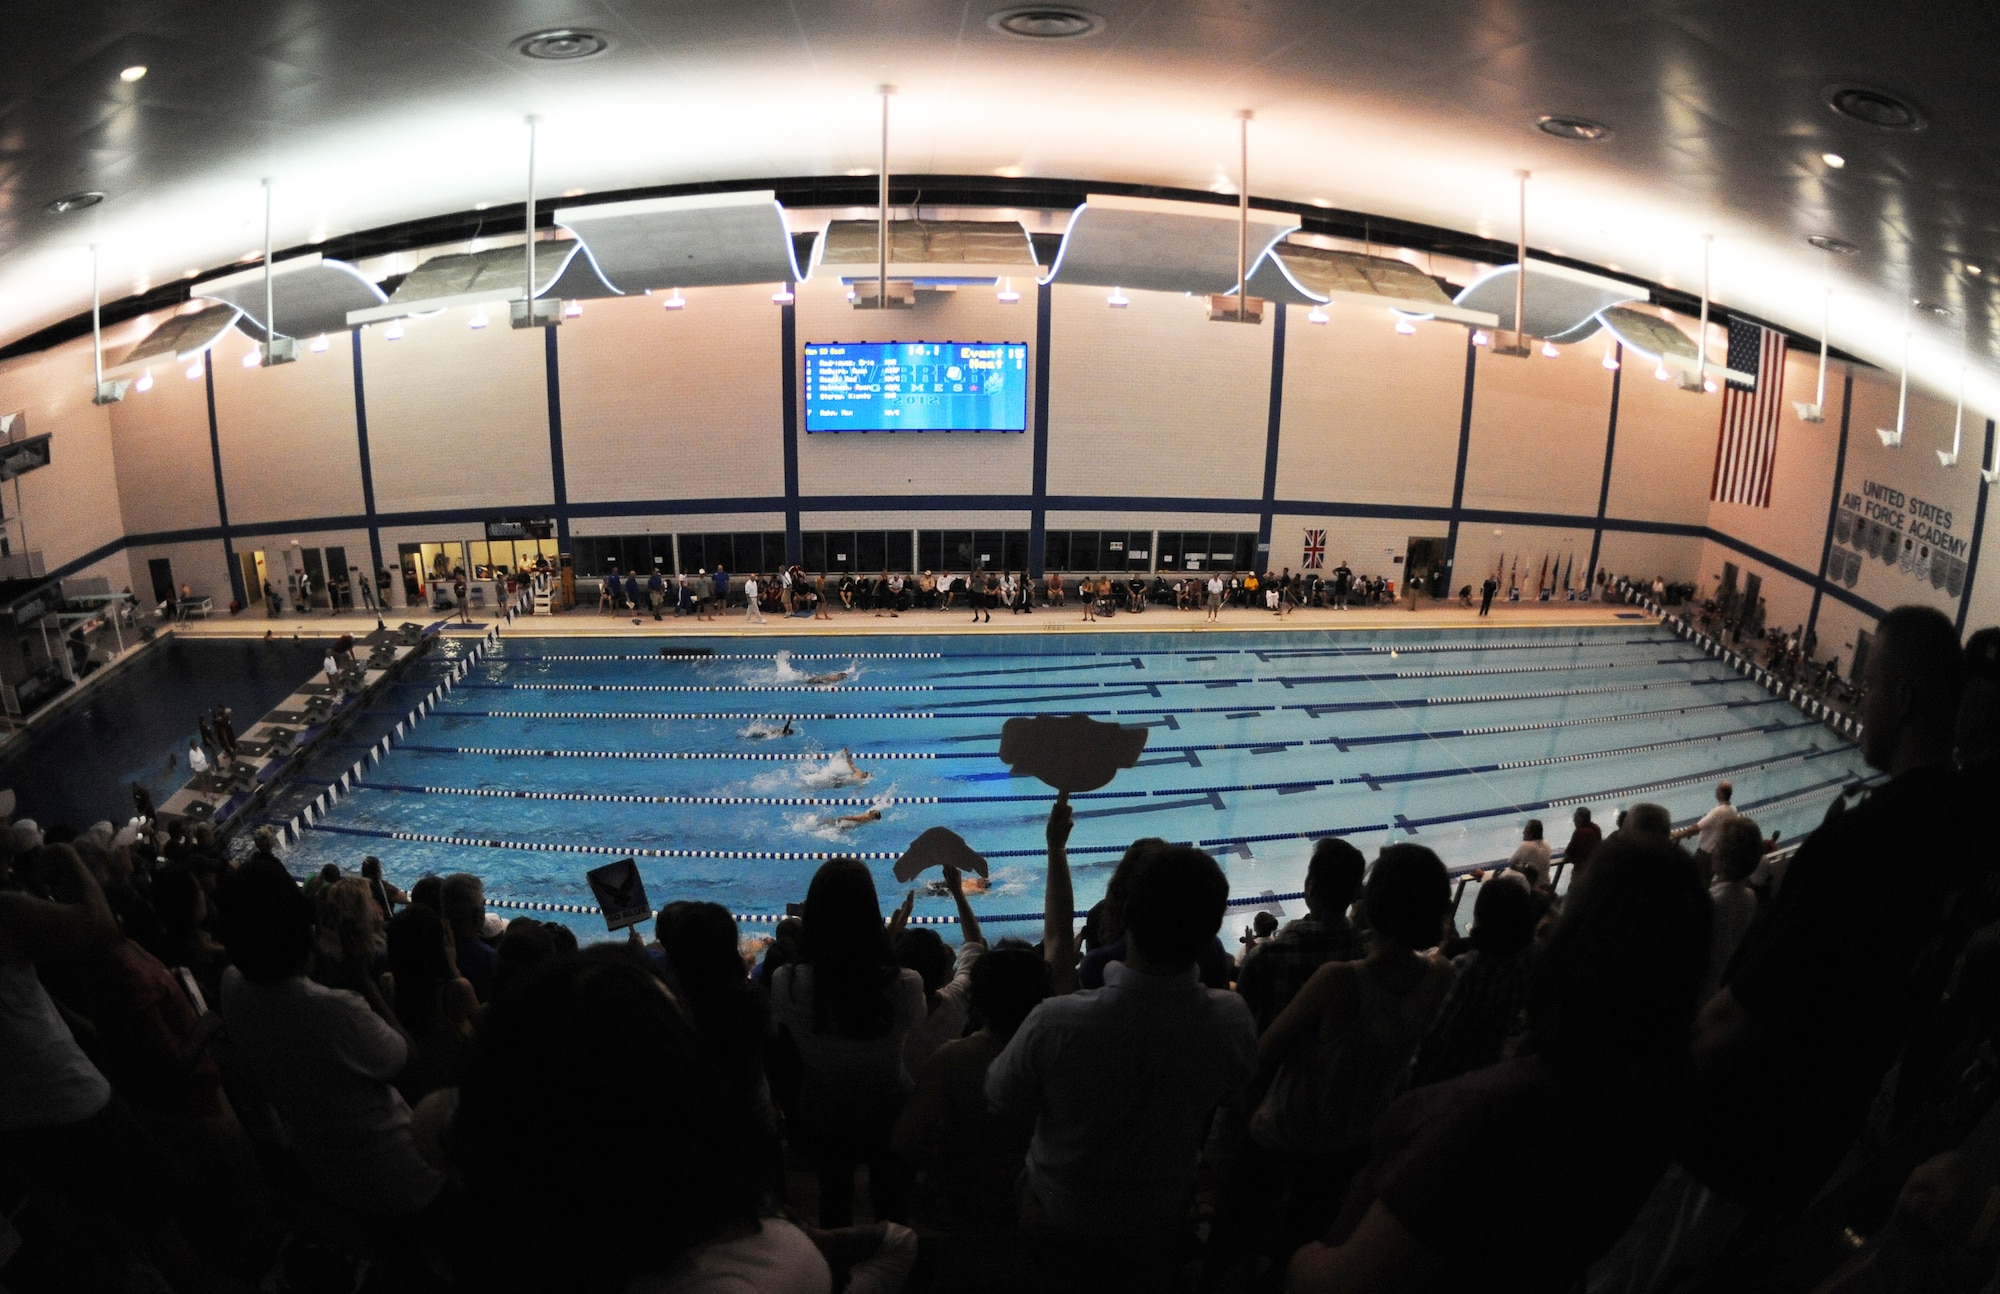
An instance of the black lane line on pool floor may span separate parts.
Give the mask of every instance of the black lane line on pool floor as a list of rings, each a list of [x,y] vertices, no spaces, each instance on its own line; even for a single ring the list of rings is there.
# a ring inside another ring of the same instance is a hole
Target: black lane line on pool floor
[[[967,654],[850,652],[737,652],[717,651],[702,655],[647,653],[517,653],[502,649],[487,658],[490,663],[549,661],[572,663],[604,662],[701,665],[740,660],[849,660],[918,659],[922,660],[1087,658],[1177,658],[1185,660],[1212,660],[1227,655],[1250,656],[1265,660],[1306,657],[1363,656],[1393,653],[1440,653],[1548,650],[1656,645],[1671,645],[1682,641],[1674,636],[1615,638],[1616,626],[1605,626],[1591,639],[1451,643],[1434,641],[1303,648],[1199,647],[1169,650],[1120,650],[1006,651]],[[1137,633],[1173,632],[1169,630],[1133,630]],[[677,643],[684,639],[663,637],[661,641]],[[1388,633],[1399,632],[1389,628],[1370,631]]]

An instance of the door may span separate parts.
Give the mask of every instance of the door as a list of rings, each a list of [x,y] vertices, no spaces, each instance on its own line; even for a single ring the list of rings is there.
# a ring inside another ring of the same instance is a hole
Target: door
[[[1449,586],[1449,571],[1445,564],[1446,539],[1442,537],[1413,537],[1408,538],[1404,563],[1403,588],[1417,592],[1418,597],[1431,598],[1441,596],[1433,585]]]
[[[1751,574],[1745,576],[1743,584],[1741,621],[1745,635],[1761,633],[1763,627],[1760,621],[1758,608],[1761,592],[1761,575]]]
[[[242,552],[237,555],[243,584],[248,602],[253,605],[263,602],[263,589],[266,576],[265,555],[262,551]]]
[[[302,548],[300,552],[304,572],[310,579],[310,599],[302,603],[300,610],[309,610],[328,591],[325,566],[320,548]]]
[[[155,604],[174,601],[177,595],[169,558],[149,559],[148,566]]]
[[[324,558],[328,576],[329,607],[343,606],[351,608],[353,604],[352,580],[359,574],[348,569],[344,547],[330,546],[324,550]],[[349,586],[344,589],[339,587],[344,583]]]
[[[1868,631],[1858,631],[1848,675],[1850,681],[1859,684],[1864,677],[1873,638]]]
[[[412,607],[422,606],[424,599],[423,585],[424,571],[422,563],[422,546],[418,544],[400,544],[398,548],[398,559],[404,590],[404,605]]]
[[[1739,570],[1734,563],[1725,562],[1717,597],[1718,605],[1725,616],[1731,614],[1736,604],[1736,594]]]

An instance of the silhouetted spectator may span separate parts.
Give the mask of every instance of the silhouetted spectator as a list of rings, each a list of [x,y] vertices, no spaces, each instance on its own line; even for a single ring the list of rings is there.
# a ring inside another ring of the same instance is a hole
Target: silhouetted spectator
[[[1533,938],[1542,907],[1528,884],[1518,874],[1502,873],[1481,882],[1475,902],[1470,950],[1453,959],[1454,981],[1412,1064],[1411,1086],[1419,1086],[1448,1079],[1499,1061],[1525,1007],[1535,953]]]
[[[1360,890],[1367,863],[1359,850],[1344,840],[1328,837],[1316,843],[1303,886],[1307,915],[1285,925],[1270,942],[1259,946],[1246,956],[1236,986],[1250,1007],[1260,1029],[1267,1028],[1307,980],[1324,963],[1360,960],[1366,951],[1362,938],[1346,914]]]

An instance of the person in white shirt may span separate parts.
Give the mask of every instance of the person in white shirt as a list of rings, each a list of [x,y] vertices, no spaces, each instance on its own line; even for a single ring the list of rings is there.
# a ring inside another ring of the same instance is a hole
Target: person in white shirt
[[[277,1115],[307,1176],[332,1202],[383,1224],[414,1220],[445,1190],[445,1177],[419,1152],[409,1109],[393,1084],[406,1063],[410,1047],[371,972],[373,948],[358,940],[341,951],[360,993],[331,989],[304,977],[315,943],[315,907],[281,866],[253,861],[224,876],[218,894],[222,941],[233,963],[222,979],[221,1013],[236,1056]]]
[[[1222,605],[1225,586],[1219,573],[1210,575],[1206,585],[1207,595],[1207,620],[1217,622]]]
[[[198,742],[191,742],[187,756],[188,766],[191,772],[195,774],[207,773],[210,767],[210,762]]]
[[[759,581],[754,574],[745,579],[743,584],[746,600],[746,622],[764,624],[765,620],[759,604],[760,592]]]
[[[1715,850],[1724,824],[1739,815],[1733,804],[1733,785],[1727,781],[1721,781],[1715,788],[1716,803],[1693,827],[1680,829],[1673,834],[1673,839],[1678,840],[1691,835],[1696,836],[1695,861],[1705,883],[1711,876]]]
[[[1211,1113],[1248,1083],[1257,1065],[1257,1030],[1247,1005],[1237,994],[1202,987],[1196,958],[1214,939],[1224,915],[1229,885],[1213,858],[1189,846],[1166,846],[1150,854],[1136,869],[1125,904],[1126,956],[1106,969],[1105,988],[1050,999],[1035,1009],[988,1071],[985,1092],[995,1111],[1033,1120],[1023,1224],[1081,1242],[1077,1253],[1091,1262],[1117,1263],[1134,1287],[1144,1287],[1137,1269],[1171,1262],[1172,1245],[1165,1242],[1185,1218]]]
[[[1763,840],[1760,826],[1748,817],[1739,814],[1726,820],[1718,831],[1714,862],[1716,878],[1709,890],[1712,922],[1709,968],[1700,999],[1705,1002],[1719,991],[1736,951],[1758,913],[1758,898],[1748,881],[1763,859]]]
[[[1522,841],[1507,861],[1509,869],[1521,872],[1529,877],[1531,884],[1539,890],[1549,884],[1552,853],[1552,847],[1545,838],[1544,827],[1540,820],[1530,818],[1524,825]]]

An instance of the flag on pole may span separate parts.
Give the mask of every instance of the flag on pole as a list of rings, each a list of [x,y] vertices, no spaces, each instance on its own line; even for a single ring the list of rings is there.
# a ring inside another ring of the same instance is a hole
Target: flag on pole
[[[1504,549],[1496,559],[1496,567],[1493,576],[1494,582],[1499,585],[1506,567],[1506,559]]]
[[[1711,500],[1769,508],[1781,412],[1786,340],[1781,332],[1733,319],[1729,325],[1728,368],[1753,375],[1748,385],[1728,380],[1721,407],[1717,456],[1712,479]]]
[[[1549,557],[1545,552],[1544,560],[1537,581],[1535,592],[1538,599],[1548,587],[1548,577]]]
[[[1519,556],[1517,553],[1514,560],[1509,566],[1507,585],[1510,591],[1516,586],[1519,560]]]
[[[1567,557],[1562,578],[1562,585],[1565,593],[1572,591],[1571,575],[1573,571],[1574,553],[1572,552]]]

